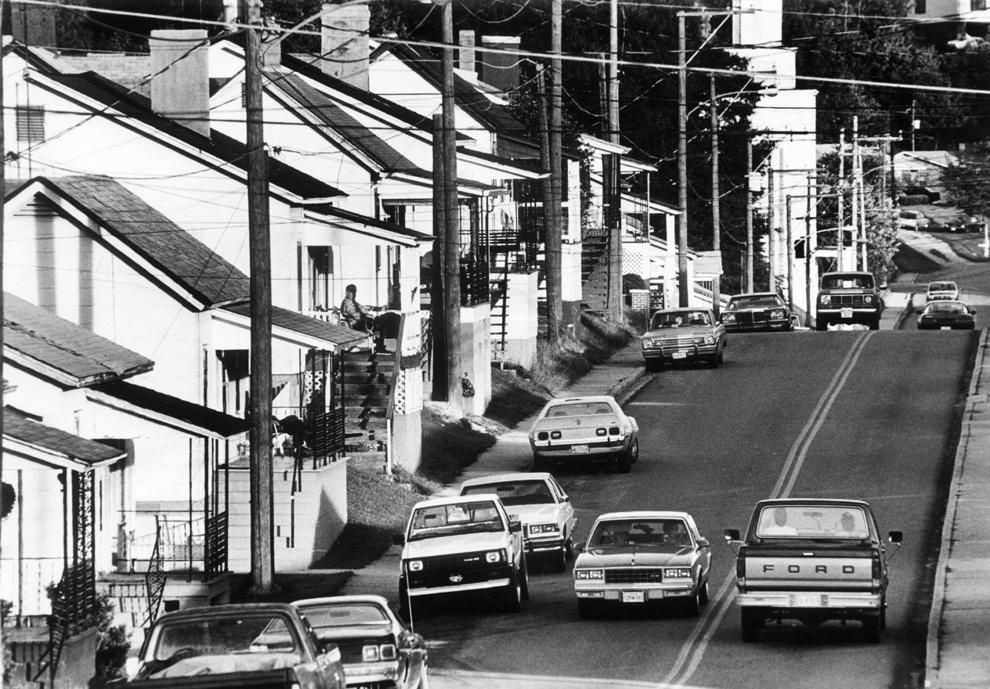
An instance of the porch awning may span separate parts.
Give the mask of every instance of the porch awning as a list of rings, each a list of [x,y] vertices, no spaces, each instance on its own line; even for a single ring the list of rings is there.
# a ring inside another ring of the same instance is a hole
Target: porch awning
[[[94,386],[87,391],[87,397],[97,403],[113,407],[175,428],[181,431],[209,437],[227,438],[248,431],[251,424],[246,420],[148,388],[122,381],[115,381]]]
[[[84,471],[117,461],[125,457],[126,453],[117,448],[92,440],[85,439],[62,430],[45,425],[9,408],[4,408],[3,413],[3,432],[2,447],[4,453],[8,453],[55,468],[66,468],[76,471]]]
[[[280,307],[272,306],[272,318],[273,336],[277,337],[279,329],[302,335],[309,340],[317,340],[331,345],[335,349],[342,348],[367,342],[369,334],[341,325],[333,324]],[[250,320],[250,304],[245,302],[226,306],[222,310],[227,311]]]

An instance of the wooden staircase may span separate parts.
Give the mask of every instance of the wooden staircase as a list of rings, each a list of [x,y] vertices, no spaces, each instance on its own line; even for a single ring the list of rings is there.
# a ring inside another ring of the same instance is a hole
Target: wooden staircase
[[[384,465],[388,440],[388,425],[387,421],[396,365],[395,352],[376,352],[370,349],[361,349],[341,353],[342,377],[342,394],[345,416],[345,451],[350,454],[374,460],[380,459]]]

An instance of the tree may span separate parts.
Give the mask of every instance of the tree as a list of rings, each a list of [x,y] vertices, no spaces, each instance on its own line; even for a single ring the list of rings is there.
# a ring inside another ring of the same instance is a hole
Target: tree
[[[960,162],[947,168],[943,173],[943,183],[959,207],[969,214],[985,216],[990,215],[990,157],[990,144],[984,143],[960,153]]]

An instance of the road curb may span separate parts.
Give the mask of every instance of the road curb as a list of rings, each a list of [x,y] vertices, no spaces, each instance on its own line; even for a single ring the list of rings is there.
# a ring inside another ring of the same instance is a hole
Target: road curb
[[[956,451],[943,524],[933,586],[932,601],[927,628],[924,686],[934,689],[940,686],[940,660],[941,640],[940,636],[945,600],[947,577],[958,503],[961,491],[961,480],[969,448],[970,432],[960,433],[960,441]],[[982,367],[990,338],[990,329],[984,329],[980,337],[979,350],[974,366],[962,419],[972,415],[974,402],[977,398],[977,390],[981,384],[979,372]]]

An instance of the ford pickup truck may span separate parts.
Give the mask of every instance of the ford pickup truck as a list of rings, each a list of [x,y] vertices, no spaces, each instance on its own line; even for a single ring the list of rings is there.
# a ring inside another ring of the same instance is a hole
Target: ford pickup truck
[[[409,621],[418,603],[463,594],[478,594],[492,597],[510,612],[520,611],[522,601],[528,597],[528,571],[522,536],[522,522],[516,517],[510,517],[498,496],[493,493],[483,493],[478,495],[437,497],[419,502],[413,508],[403,537],[398,596],[401,615]]]
[[[890,531],[885,541],[881,538],[874,515],[868,503],[862,500],[789,498],[764,500],[757,503],[744,537],[735,529],[725,529],[726,540],[737,548],[736,579],[743,642],[756,641],[768,621],[796,620],[813,628],[829,620],[859,620],[867,641],[879,642],[886,625],[886,594],[888,582],[888,544],[896,546],[903,540],[901,531]]]
[[[878,330],[884,307],[884,303],[874,277],[871,273],[863,271],[851,271],[847,272],[831,272],[823,274],[820,279],[820,287],[817,298],[816,329],[823,332],[833,325],[866,325],[872,330]]]
[[[192,689],[225,687],[255,689],[345,689],[346,683],[340,651],[334,643],[319,643],[310,624],[293,605],[281,603],[259,603],[190,608],[165,614],[152,625],[141,649],[135,674],[122,685],[122,689]]]

